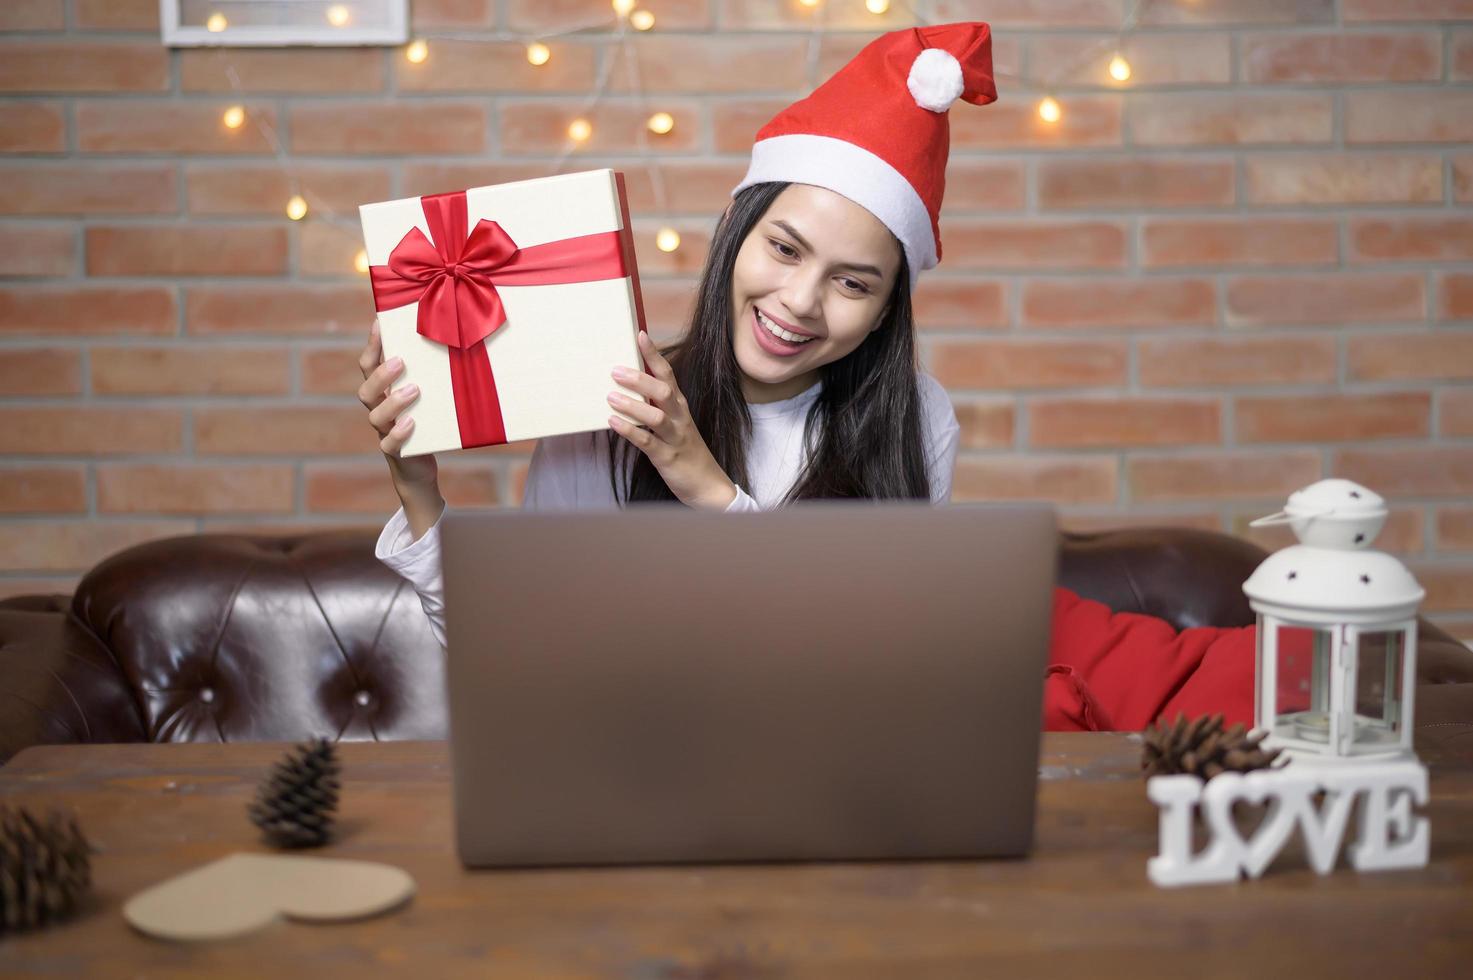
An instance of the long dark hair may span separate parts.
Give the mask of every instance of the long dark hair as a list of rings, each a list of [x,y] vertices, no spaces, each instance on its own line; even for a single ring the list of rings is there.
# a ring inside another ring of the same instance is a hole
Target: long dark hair
[[[890,499],[929,499],[929,488],[923,439],[908,269],[903,254],[895,285],[879,326],[850,354],[820,369],[822,389],[805,419],[804,445],[814,447],[786,500],[837,498]],[[725,473],[738,485],[747,487],[746,453],[751,424],[732,341],[732,275],[739,250],[750,232],[788,183],[776,182],[753,185],[739,192],[718,225],[704,267],[692,320],[686,333],[666,353],[697,429]],[[676,500],[656,468],[639,450],[609,431],[610,478],[616,498],[625,503]]]

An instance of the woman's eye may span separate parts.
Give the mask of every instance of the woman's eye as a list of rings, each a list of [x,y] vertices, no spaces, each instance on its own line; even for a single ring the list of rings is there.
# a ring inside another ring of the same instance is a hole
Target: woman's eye
[[[863,293],[868,293],[869,291],[864,283],[853,279],[845,278],[840,280],[841,284],[847,289],[851,291]]]
[[[786,258],[796,258],[798,253],[789,246],[779,241],[774,240],[770,240],[770,244],[781,255]]]

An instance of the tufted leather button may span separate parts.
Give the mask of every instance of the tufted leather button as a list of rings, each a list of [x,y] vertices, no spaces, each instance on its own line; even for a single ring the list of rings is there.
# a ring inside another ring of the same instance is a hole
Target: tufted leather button
[[[215,693],[211,687],[203,687],[199,693],[200,700],[206,704],[213,703],[215,697]]]
[[[367,707],[371,700],[371,695],[366,690],[359,690],[354,696],[355,703],[361,707]]]

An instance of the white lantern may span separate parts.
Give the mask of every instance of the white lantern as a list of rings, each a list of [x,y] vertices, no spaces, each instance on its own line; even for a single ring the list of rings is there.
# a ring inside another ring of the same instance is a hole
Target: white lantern
[[[1370,547],[1388,516],[1384,500],[1374,492],[1345,479],[1326,479],[1292,494],[1284,511],[1252,522],[1254,526],[1288,523],[1300,542],[1270,555],[1242,586],[1257,616],[1255,727],[1268,733],[1264,745],[1286,749],[1286,755],[1306,762],[1412,758],[1412,745],[1417,607],[1426,593],[1400,561]]]

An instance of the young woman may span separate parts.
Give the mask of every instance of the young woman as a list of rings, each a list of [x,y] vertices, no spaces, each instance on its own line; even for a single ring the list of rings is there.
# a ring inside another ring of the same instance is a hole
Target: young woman
[[[948,398],[938,382],[917,370],[911,296],[917,277],[940,260],[939,217],[949,139],[947,111],[958,97],[979,106],[995,100],[988,25],[967,23],[898,31],[878,38],[815,93],[778,114],[758,135],[749,170],[719,222],[705,265],[689,330],[666,355],[639,337],[649,374],[613,370],[609,406],[638,423],[610,414],[611,431],[544,438],[534,451],[523,506],[535,509],[609,509],[631,502],[663,500],[720,511],[758,510],[812,497],[948,501],[960,430]],[[365,379],[360,391],[403,506],[380,535],[377,556],[416,587],[437,638],[444,642],[438,523],[443,508],[434,458],[399,456],[413,425],[414,385],[391,387],[404,368],[397,360],[384,362],[376,328],[359,360]],[[1050,727],[1094,727],[1139,719],[1114,715],[1090,696],[1084,673],[1057,662],[1050,673]],[[1080,649],[1069,637],[1071,622],[1104,609],[1061,591],[1054,649]]]

